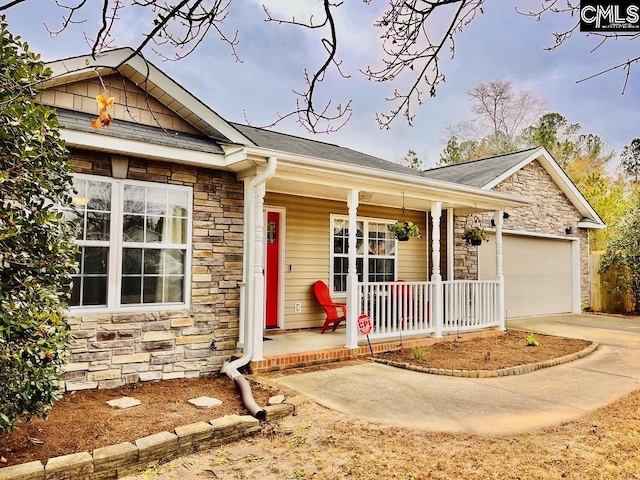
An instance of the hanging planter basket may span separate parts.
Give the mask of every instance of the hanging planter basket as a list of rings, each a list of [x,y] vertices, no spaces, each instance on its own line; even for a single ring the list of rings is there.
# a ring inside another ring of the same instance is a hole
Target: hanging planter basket
[[[412,222],[406,221],[405,217],[404,194],[403,192],[402,220],[395,223],[387,226],[387,229],[394,234],[395,238],[399,241],[408,241],[411,237],[418,238],[422,238],[421,234],[418,227]]]
[[[391,224],[387,226],[388,230],[394,234],[395,238],[399,241],[408,241],[412,237],[417,238],[421,238],[421,234],[417,226],[412,222],[405,221],[403,222],[396,222],[395,224]]]
[[[465,228],[462,237],[465,241],[467,245],[477,246],[481,245],[483,241],[488,241],[488,235],[484,228],[481,227],[480,221],[478,217],[475,215],[471,226]]]

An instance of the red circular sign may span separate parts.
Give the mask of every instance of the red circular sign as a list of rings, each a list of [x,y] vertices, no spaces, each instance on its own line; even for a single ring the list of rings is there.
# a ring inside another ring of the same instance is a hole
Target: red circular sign
[[[357,325],[359,330],[362,334],[367,335],[371,332],[372,328],[372,324],[370,319],[368,315],[364,314],[363,314],[358,317]]]

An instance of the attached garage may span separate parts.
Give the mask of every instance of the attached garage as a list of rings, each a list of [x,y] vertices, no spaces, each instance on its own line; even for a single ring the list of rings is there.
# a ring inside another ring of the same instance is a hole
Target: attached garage
[[[578,266],[573,264],[574,250],[577,249],[577,242],[561,239],[505,234],[503,238],[503,263],[505,282],[505,304],[508,318],[538,315],[565,313],[575,311],[574,298],[574,287],[579,280]],[[489,243],[484,242],[479,249],[479,280],[494,279],[496,274],[495,249],[495,235],[491,234]]]

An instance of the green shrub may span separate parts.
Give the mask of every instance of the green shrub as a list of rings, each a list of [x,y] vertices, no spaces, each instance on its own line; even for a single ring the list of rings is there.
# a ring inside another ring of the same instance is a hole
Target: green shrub
[[[610,239],[600,263],[599,273],[605,273],[613,269],[623,294],[631,294],[633,301],[633,308],[636,313],[640,313],[640,204],[640,193],[636,193],[631,206],[610,235]]]
[[[413,359],[419,362],[423,361],[425,352],[423,347],[421,346],[417,346],[412,348],[412,355]]]
[[[34,416],[44,416],[60,396],[59,383],[70,333],[66,320],[68,286],[75,267],[72,228],[65,220],[60,208],[71,206],[71,173],[58,132],[55,111],[35,103],[38,84],[50,76],[50,72],[28,46],[10,33],[4,18],[0,16],[0,74],[2,85],[0,92],[0,231],[0,431],[10,432],[21,419],[28,421]]]
[[[539,343],[533,333],[529,332],[525,338],[526,346],[539,346]]]

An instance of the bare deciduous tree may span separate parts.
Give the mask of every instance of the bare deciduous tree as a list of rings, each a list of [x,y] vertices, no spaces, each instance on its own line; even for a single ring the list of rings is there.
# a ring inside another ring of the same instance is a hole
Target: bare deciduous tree
[[[477,116],[472,122],[475,126],[476,131],[483,132],[483,136],[501,133],[509,139],[513,139],[521,133],[523,129],[533,124],[546,108],[545,102],[535,97],[530,91],[522,90],[515,92],[511,82],[496,80],[480,84],[466,93],[473,102],[472,110]]]
[[[395,87],[387,99],[390,104],[389,111],[376,114],[380,128],[388,128],[398,116],[404,117],[410,125],[415,117],[414,108],[424,102],[424,94],[435,96],[437,86],[446,79],[439,63],[444,55],[455,55],[455,37],[483,11],[485,0],[389,0],[389,6],[374,26],[381,30],[383,52],[380,66],[369,66],[361,72],[372,81],[393,83]],[[64,31],[71,25],[84,22],[89,18],[97,18],[99,26],[95,32],[84,32],[94,57],[103,49],[116,46],[116,39],[112,36],[115,24],[121,19],[125,9],[134,11],[140,20],[141,42],[134,47],[134,55],[152,51],[166,60],[176,60],[186,56],[199,46],[207,35],[213,33],[228,45],[234,58],[240,62],[238,51],[239,30],[222,28],[233,0],[92,0],[54,0],[64,15],[62,21],[56,28],[51,24],[47,27],[52,37]],[[288,114],[278,115],[276,122],[294,115],[300,124],[312,132],[327,132],[338,130],[351,116],[351,103],[347,100],[337,104],[317,101],[320,82],[331,72],[348,78],[339,59],[339,41],[334,20],[336,12],[343,2],[334,0],[320,0],[324,13],[319,21],[310,16],[307,21],[274,18],[265,7],[266,20],[282,25],[291,25],[320,32],[320,45],[326,56],[320,64],[303,71],[304,90],[295,91],[296,107]],[[520,13],[539,19],[551,13],[578,18],[579,4],[577,0],[540,0],[540,10]],[[571,37],[578,27],[577,20],[571,29],[555,34],[556,42],[550,49],[557,48]],[[35,4],[38,0],[0,0],[0,13],[27,2]],[[640,57],[635,57],[596,74],[618,69],[626,70],[625,87],[631,67]],[[602,39],[601,45],[608,39],[623,37],[636,38],[638,35],[623,33],[594,33]],[[511,126],[526,122],[511,117]],[[500,131],[506,129],[505,125],[499,125]],[[366,5],[372,0],[362,0]]]
[[[546,106],[544,101],[537,98],[533,93],[524,90],[514,91],[512,82],[496,80],[480,84],[467,92],[472,104],[471,108],[476,117],[449,126],[445,129],[448,140],[447,146],[441,157],[441,163],[456,163],[460,161],[467,161],[504,153],[516,150],[520,145],[520,136],[527,128],[532,126],[544,112]],[[460,154],[451,156],[453,151]]]

